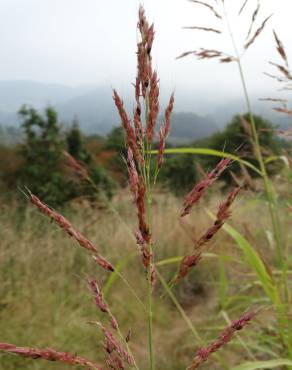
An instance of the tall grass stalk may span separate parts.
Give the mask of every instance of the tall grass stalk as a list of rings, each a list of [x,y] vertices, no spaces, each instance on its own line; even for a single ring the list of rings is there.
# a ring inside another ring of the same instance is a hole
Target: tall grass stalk
[[[277,197],[274,188],[270,181],[262,154],[259,138],[252,109],[245,76],[241,59],[235,40],[225,5],[223,2],[224,15],[236,57],[236,62],[238,66],[239,73],[250,121],[252,132],[252,136],[255,153],[258,161],[262,176],[265,190],[267,196],[268,206],[272,223],[274,237],[276,248],[276,256],[277,264],[281,267],[282,273],[282,279],[280,280],[284,285],[284,302],[282,299],[281,288],[278,293],[278,304],[276,304],[276,309],[278,318],[280,333],[284,346],[286,347],[291,357],[292,355],[292,346],[289,339],[289,335],[286,334],[286,324],[288,319],[285,306],[287,307],[288,303],[287,298],[288,287],[287,274],[287,260],[284,255],[284,242],[283,240],[280,220],[278,212]],[[280,284],[279,289],[282,284]]]
[[[150,267],[148,270],[148,337],[149,353],[150,369],[153,370],[155,369],[155,360],[153,346],[153,312],[152,293],[153,289],[152,284],[152,275],[153,271]],[[152,199],[150,174],[151,168],[151,143],[147,143],[147,154],[145,163],[146,183],[146,193],[147,213],[147,217],[150,235],[152,234]],[[145,117],[146,123],[148,120],[149,110],[148,106],[148,102],[146,101],[147,110],[145,108]],[[151,241],[149,244],[149,251],[150,255],[153,255],[153,246]],[[151,262],[154,263],[154,258]]]
[[[156,271],[157,276],[161,283],[167,294],[170,298],[183,319],[190,330],[199,344],[202,345],[205,343],[199,334],[196,328],[193,324],[181,305],[177,299],[172,291],[171,287],[169,287],[167,283],[163,277],[160,273],[158,269]],[[218,354],[214,354],[220,364],[225,370],[229,370],[229,366],[227,362],[225,361],[223,357]]]
[[[259,138],[249,96],[247,85],[240,54],[237,47],[233,33],[230,23],[225,4],[223,2],[224,14],[228,30],[232,43],[236,57],[236,63],[237,63],[245,100],[249,116],[252,131],[252,135],[255,153],[260,167],[261,173],[264,183],[265,191],[267,196],[269,209],[271,217],[272,222],[277,253],[277,260],[279,265],[283,268],[284,266],[284,255],[283,257],[284,244],[282,239],[281,226],[279,217],[277,209],[277,204],[276,195],[268,176],[260,145]]]
[[[287,249],[285,245],[286,241],[283,232],[280,217],[278,211],[278,202],[277,195],[268,175],[266,164],[261,147],[258,130],[252,108],[247,86],[246,79],[242,62],[242,56],[247,49],[253,44],[263,30],[271,15],[264,19],[261,25],[251,35],[260,7],[259,0],[252,16],[252,20],[244,46],[244,52],[240,54],[236,43],[231,25],[228,16],[224,0],[217,2],[217,6],[212,6],[205,2],[190,0],[198,5],[209,8],[216,17],[225,21],[234,51],[234,55],[229,55],[221,51],[202,48],[198,50],[183,53],[177,58],[182,58],[189,55],[193,55],[200,59],[207,59],[216,58],[222,63],[236,62],[237,64],[245,101],[248,113],[250,128],[250,136],[253,147],[254,154],[257,160],[259,168],[259,173],[263,181],[269,212],[272,228],[273,239],[275,247],[275,263],[281,270],[281,274],[280,279],[274,279],[271,273],[267,270],[260,257],[255,253],[250,261],[252,266],[258,274],[260,271],[267,277],[263,281],[263,286],[267,295],[275,307],[277,317],[279,334],[284,350],[288,352],[290,357],[292,356],[291,347],[292,349],[291,338],[289,331],[289,318],[288,309],[290,301],[290,296],[288,282],[288,262]],[[278,51],[285,63],[284,67],[274,63],[271,63],[275,66],[284,74],[285,80],[290,76],[287,57],[282,44],[274,31]],[[192,27],[184,27],[191,29],[208,31],[217,31],[212,28]],[[247,1],[243,1],[239,14],[240,15],[246,7]],[[241,239],[240,244],[247,246],[248,243],[238,234]],[[224,17],[221,16],[215,7],[219,6],[219,4]],[[188,149],[176,149],[176,152],[186,153]],[[196,148],[197,152],[203,155],[204,149]],[[284,109],[277,109],[275,110],[289,112],[285,106]],[[268,286],[265,283],[269,282]]]
[[[138,29],[140,34],[137,46],[137,72],[135,88],[135,104],[133,121],[129,119],[122,100],[115,89],[113,93],[113,98],[119,113],[124,130],[127,150],[126,162],[129,176],[129,185],[137,212],[138,226],[134,235],[141,255],[142,264],[147,276],[145,287],[147,291],[148,341],[149,362],[148,369],[155,370],[155,361],[153,341],[153,292],[158,278],[198,342],[202,345],[202,340],[200,336],[175,296],[157,269],[155,251],[153,240],[153,216],[152,203],[153,189],[157,176],[162,164],[166,138],[169,132],[170,118],[173,108],[174,98],[172,94],[169,100],[159,131],[158,156],[154,165],[151,157],[152,148],[159,111],[159,80],[156,72],[152,67],[151,51],[154,38],[154,26],[149,24],[146,18],[144,9],[140,5],[139,12]],[[94,322],[100,329],[105,341],[105,366],[117,370],[133,367],[139,369],[131,349],[128,343],[129,337],[123,335],[118,322],[106,301],[96,279],[88,277],[87,281],[94,296],[96,306],[103,315],[103,322]],[[138,301],[143,304],[133,288],[108,258],[101,255],[99,247],[84,235],[66,218],[51,208],[36,196],[28,191],[28,198],[34,207],[51,220],[66,234],[72,238],[85,250],[90,253],[94,261],[111,277],[116,276],[120,277]],[[194,249],[182,258],[176,275],[172,285],[177,284],[188,275],[193,268],[205,257],[205,251],[210,241],[222,228],[231,215],[231,207],[241,190],[241,186],[231,190],[226,199],[219,205],[214,221],[200,237],[192,240]],[[228,364],[216,353],[233,339],[237,332],[241,330],[252,321],[259,310],[252,309],[243,313],[238,319],[231,322],[219,335],[216,339],[198,349],[186,369],[195,370],[207,361],[212,354],[218,358],[224,369],[228,369]],[[36,348],[21,347],[6,343],[0,343],[0,350],[35,359],[38,358],[50,361],[59,361],[74,365],[79,365],[99,370],[101,366],[82,357],[52,350],[40,350]],[[188,215],[213,184],[228,167],[231,161],[229,158],[223,158],[214,169],[208,172],[205,179],[194,185],[192,190],[186,196],[181,212],[181,217]],[[87,171],[69,157],[73,166],[81,174],[90,182]],[[257,136],[255,136],[255,146],[258,147],[260,164],[264,167]],[[142,119],[143,108],[145,113]]]

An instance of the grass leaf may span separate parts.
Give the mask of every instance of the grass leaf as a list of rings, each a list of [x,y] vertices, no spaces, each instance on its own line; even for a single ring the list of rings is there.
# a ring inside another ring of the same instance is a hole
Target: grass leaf
[[[248,264],[255,272],[266,294],[273,303],[278,303],[278,293],[273,281],[266,267],[261,258],[254,248],[251,245],[244,237],[244,236],[228,224],[224,224],[223,228],[235,241],[244,254]]]
[[[251,370],[264,369],[268,369],[275,368],[281,366],[292,366],[292,360],[286,359],[274,359],[276,360],[261,361],[251,362],[247,362],[238,366],[232,368],[231,370]]]
[[[174,256],[176,257],[165,258],[167,259],[159,260],[160,261],[156,262],[156,266],[161,266],[171,264],[175,264],[181,262],[181,260],[185,257],[183,256]],[[209,252],[205,252],[201,254],[203,255],[202,256],[206,258],[217,258],[219,257],[218,254],[213,253]],[[220,256],[222,257],[226,260],[232,259],[232,257],[226,256]]]
[[[243,160],[239,157],[233,154],[226,152],[205,148],[170,148],[172,149],[167,149],[165,150],[165,154],[190,154],[207,155],[214,156],[222,158],[229,158],[242,164],[251,169],[257,173],[261,176],[262,176],[262,174],[260,170],[252,164],[250,162]],[[151,153],[156,154],[159,152],[156,150],[152,150]]]
[[[134,252],[130,254],[125,256],[119,260],[119,262],[115,265],[115,269],[109,276],[106,282],[103,287],[103,293],[106,298],[107,298],[110,290],[115,281],[119,278],[119,274],[123,267],[125,267],[132,258],[137,255],[137,252]]]
[[[267,164],[271,162],[279,160],[284,161],[282,162],[286,165],[285,166],[289,168],[289,162],[287,156],[282,155],[280,156],[272,155],[274,156],[269,156],[269,157],[265,159],[265,164]]]

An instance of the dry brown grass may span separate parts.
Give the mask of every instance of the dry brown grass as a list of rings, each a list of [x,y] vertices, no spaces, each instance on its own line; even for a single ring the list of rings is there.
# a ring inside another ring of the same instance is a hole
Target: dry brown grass
[[[102,339],[97,329],[86,324],[90,320],[96,320],[98,315],[84,280],[84,273],[101,278],[96,263],[87,258],[86,253],[76,247],[74,241],[67,237],[55,226],[50,224],[47,219],[30,207],[22,211],[12,207],[5,210],[1,217],[1,284],[2,288],[0,302],[1,340],[19,344],[68,350],[87,356],[93,360],[103,359],[100,343]],[[125,257],[132,256],[122,271],[142,299],[146,293],[143,270],[135,242],[128,230],[119,217],[109,211],[99,211],[89,208],[72,207],[66,213],[92,241],[99,245],[101,252],[115,264]],[[225,323],[219,314],[218,303],[218,260],[215,256],[205,259],[184,283],[175,288],[175,293],[191,320],[208,338],[212,338]],[[188,363],[194,354],[197,343],[171,302],[167,297],[160,298],[162,291],[158,289],[155,293],[155,321],[154,341],[157,354],[157,369],[181,369]],[[162,196],[157,193],[154,204],[154,243],[157,247],[157,259],[161,260],[173,256],[183,256],[192,244],[179,221],[180,201],[167,194]],[[130,327],[132,331],[132,348],[140,364],[146,363],[147,352],[146,323],[144,314],[138,304],[121,281],[116,280],[106,296],[114,313],[118,318],[124,334]],[[254,230],[264,230],[268,224],[268,216],[263,214],[261,205],[249,205],[242,200],[238,203],[232,220],[247,236],[246,225],[263,249],[270,248],[262,231],[254,235]],[[205,211],[205,206],[215,212],[219,199],[216,195],[192,214],[190,222],[192,232],[199,236],[211,222]],[[1,354],[0,370],[25,369],[42,369],[45,364]],[[133,206],[129,206],[129,196],[123,195],[114,202],[114,206],[131,231],[135,226],[136,221]],[[223,231],[212,243],[212,252],[230,255],[240,259],[232,241]],[[228,274],[230,281],[230,293],[236,293],[238,286],[243,286],[246,267],[233,262],[228,267]],[[168,281],[176,271],[177,265],[168,265],[159,269]],[[233,349],[237,353],[238,344],[236,340],[234,345],[227,348],[227,353]],[[53,369],[55,364],[46,364],[46,369]],[[252,224],[249,207],[252,207]],[[100,283],[105,287],[106,279]],[[217,369],[215,361],[211,367]],[[58,365],[58,369],[63,369],[62,365]],[[233,355],[238,362],[237,355]]]

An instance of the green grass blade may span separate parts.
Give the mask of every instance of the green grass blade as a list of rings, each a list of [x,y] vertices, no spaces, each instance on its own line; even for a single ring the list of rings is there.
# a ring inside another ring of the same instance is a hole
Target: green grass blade
[[[226,275],[225,266],[225,261],[224,257],[221,256],[219,260],[219,301],[221,309],[224,310],[226,309],[229,303],[229,300],[227,295],[228,287],[227,279]]]
[[[137,255],[137,252],[132,252],[132,253],[120,259],[120,260],[115,266],[115,271],[112,272],[106,282],[103,287],[103,293],[105,297],[106,298],[107,298],[110,290],[115,281],[119,278],[119,274],[123,267],[127,265],[127,264],[133,257]]]
[[[248,264],[255,272],[266,294],[273,303],[278,303],[278,295],[277,290],[272,279],[259,255],[256,251],[251,245],[244,237],[244,236],[228,224],[225,224],[223,228],[236,242],[238,246],[244,254]]]
[[[181,262],[184,256],[178,256],[169,258],[161,260],[160,259],[157,263],[156,261],[156,266],[161,266],[171,264],[175,264]],[[212,253],[206,252],[208,253],[203,253],[203,257],[212,258],[218,258],[218,254]]]
[[[229,158],[242,164],[251,169],[257,173],[262,177],[262,173],[259,169],[249,162],[241,159],[241,158],[233,154],[226,152],[205,148],[170,148],[172,149],[167,149],[165,150],[165,154],[192,154],[205,155],[214,156],[222,158]],[[156,154],[158,153],[157,149],[150,152]]]
[[[281,160],[285,165],[285,166],[289,168],[289,162],[287,157],[283,155],[281,156],[277,156],[273,155],[275,156],[269,156],[269,157],[265,159],[264,163],[267,164],[271,162]]]
[[[281,366],[292,366],[292,360],[286,359],[274,359],[276,360],[261,361],[251,362],[247,362],[238,366],[232,368],[231,370],[251,370],[264,369],[268,369],[275,368]]]

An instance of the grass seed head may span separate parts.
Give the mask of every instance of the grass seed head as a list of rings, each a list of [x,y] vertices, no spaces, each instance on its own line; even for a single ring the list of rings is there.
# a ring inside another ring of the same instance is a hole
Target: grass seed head
[[[254,34],[250,39],[244,46],[245,49],[247,50],[255,41],[262,32],[264,29],[267,23],[272,16],[272,14],[266,18],[262,23],[260,27],[256,30]]]
[[[184,206],[183,210],[181,214],[181,217],[183,217],[188,214],[189,214],[193,206],[201,199],[205,192],[220,176],[223,172],[228,166],[230,164],[231,160],[227,158],[225,158],[220,161],[215,168],[207,174],[206,178],[201,181],[197,184],[194,187],[187,195],[185,198],[183,205]]]
[[[41,212],[50,218],[71,237],[76,240],[81,247],[93,253],[93,257],[100,266],[106,270],[110,271],[114,271],[114,267],[104,258],[99,254],[96,246],[88,239],[81,234],[65,217],[58,213],[53,210],[45,204],[37,197],[31,193],[29,194],[31,203],[37,207]]]
[[[188,0],[193,3],[198,4],[205,7],[206,8],[208,8],[217,18],[222,19],[221,15],[216,11],[215,7],[214,7],[207,3],[202,1],[196,0]]]
[[[0,350],[3,351],[13,353],[23,357],[26,357],[34,359],[41,359],[49,361],[56,361],[71,365],[78,365],[91,368],[97,370],[102,370],[99,365],[88,360],[82,357],[65,352],[58,352],[52,349],[42,349],[23,347],[18,347],[12,344],[4,343],[0,343]]]
[[[172,94],[169,100],[168,106],[167,107],[165,111],[164,120],[164,121],[160,128],[159,135],[159,140],[158,153],[157,162],[158,168],[159,170],[162,166],[166,139],[169,134],[170,128],[170,122],[171,114],[173,110],[174,102],[174,94]]]
[[[186,370],[195,370],[207,360],[211,354],[221,349],[225,345],[231,341],[237,331],[241,330],[254,318],[257,313],[257,310],[250,310],[242,315],[239,319],[234,321],[226,328],[223,331],[216,340],[207,346],[203,347],[198,350],[196,355],[191,364]]]

